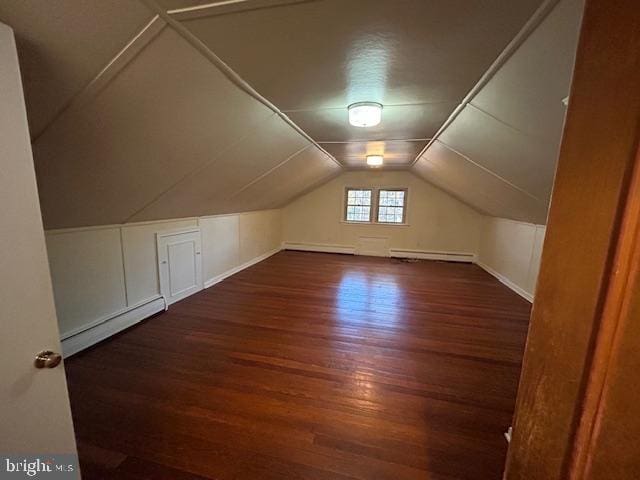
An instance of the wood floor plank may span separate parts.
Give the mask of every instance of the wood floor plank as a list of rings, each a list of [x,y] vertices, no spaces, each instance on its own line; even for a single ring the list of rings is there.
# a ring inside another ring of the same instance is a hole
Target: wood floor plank
[[[409,263],[391,259],[295,252],[282,252],[186,300],[122,334],[70,359],[66,364],[84,478],[263,479],[371,480],[375,479],[500,480],[507,446],[502,434],[511,422],[531,306],[477,266],[437,262]]]

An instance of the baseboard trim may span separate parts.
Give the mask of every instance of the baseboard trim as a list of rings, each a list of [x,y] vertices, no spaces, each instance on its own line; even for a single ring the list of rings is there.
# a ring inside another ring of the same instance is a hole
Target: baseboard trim
[[[304,251],[326,253],[348,254],[355,255],[356,253],[356,248],[352,246],[331,244],[300,243],[294,242],[284,242],[282,248],[285,250]]]
[[[533,304],[534,296],[517,285],[506,277],[487,265],[477,260],[476,264],[493,276],[506,286],[519,295],[531,303]]]
[[[73,335],[67,337],[62,340],[62,350],[65,358],[69,357],[121,331],[134,325],[156,313],[165,310],[165,300],[161,297],[157,297],[145,303],[110,318],[99,324],[93,326]]]
[[[208,288],[237,273],[266,259],[282,250],[282,248],[276,248],[264,254],[254,258],[247,262],[239,266],[235,267],[204,282],[204,289]]]
[[[476,260],[476,255],[472,253],[464,252],[431,251],[430,251],[393,248],[389,250],[389,256],[393,258],[412,258],[430,260],[435,260],[456,262],[469,263],[474,263]]]

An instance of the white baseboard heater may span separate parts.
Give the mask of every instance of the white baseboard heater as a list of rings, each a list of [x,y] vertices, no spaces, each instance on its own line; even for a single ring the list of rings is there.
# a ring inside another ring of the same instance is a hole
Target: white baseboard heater
[[[455,262],[474,263],[476,259],[475,253],[459,252],[429,251],[393,248],[389,250],[390,257],[397,258],[410,258],[430,260],[437,260]]]
[[[350,254],[352,255],[356,253],[356,247],[344,245],[326,244],[300,243],[295,242],[283,242],[283,250],[305,251],[312,252],[329,253]]]
[[[155,314],[162,311],[167,307],[165,301],[161,296],[157,296],[150,299],[135,306],[123,310],[105,318],[92,323],[76,331],[70,332],[63,336],[61,341],[64,358],[66,358],[87,348],[117,333],[130,327]]]

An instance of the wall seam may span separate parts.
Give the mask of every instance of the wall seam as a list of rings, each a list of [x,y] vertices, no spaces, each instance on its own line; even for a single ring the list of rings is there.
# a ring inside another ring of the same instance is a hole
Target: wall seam
[[[125,260],[125,250],[123,236],[123,231],[122,227],[118,227],[119,234],[120,248],[121,258],[121,262],[123,275],[123,283],[125,298],[125,305],[130,308],[129,299],[128,289],[127,282],[127,278]]]

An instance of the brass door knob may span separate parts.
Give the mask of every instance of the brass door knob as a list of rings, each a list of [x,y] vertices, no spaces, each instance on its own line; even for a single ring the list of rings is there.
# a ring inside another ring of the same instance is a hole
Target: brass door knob
[[[34,364],[36,368],[42,369],[43,368],[54,368],[59,365],[62,359],[61,355],[52,351],[47,350],[41,352],[36,355]]]

